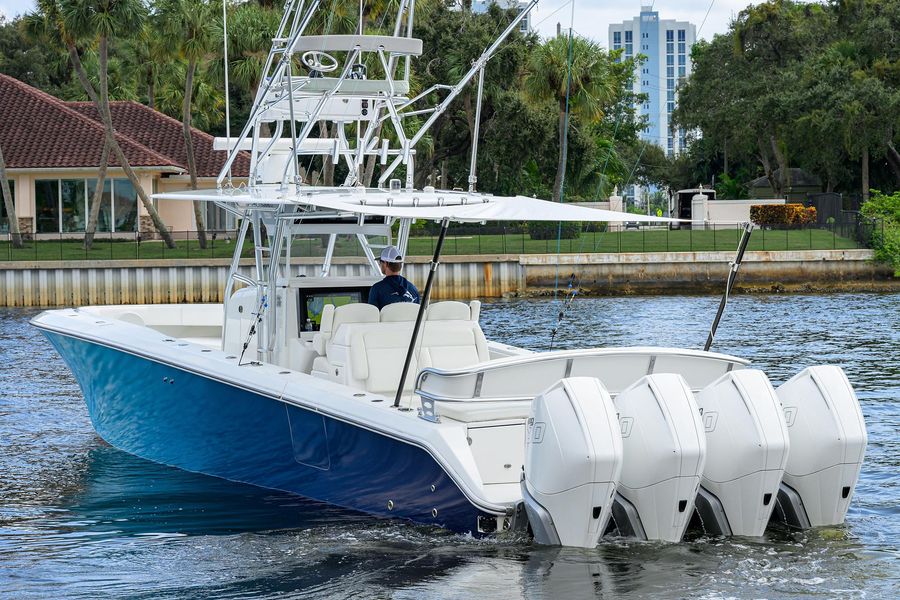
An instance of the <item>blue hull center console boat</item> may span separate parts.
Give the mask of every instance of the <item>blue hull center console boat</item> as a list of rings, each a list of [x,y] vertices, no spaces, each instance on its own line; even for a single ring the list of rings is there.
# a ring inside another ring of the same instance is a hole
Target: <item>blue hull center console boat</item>
[[[291,0],[275,38],[248,121],[240,136],[216,142],[230,154],[215,189],[157,195],[187,202],[212,202],[239,219],[240,227],[221,305],[93,306],[44,312],[34,319],[78,379],[95,431],[113,446],[143,458],[190,471],[288,492],[381,517],[402,519],[475,535],[528,530],[538,543],[593,548],[607,533],[678,542],[695,513],[713,534],[761,536],[773,514],[799,528],[838,524],[845,518],[865,451],[866,433],[856,396],[843,372],[835,366],[811,366],[778,388],[743,359],[707,351],[673,348],[601,348],[535,353],[486,339],[479,324],[480,302],[429,302],[445,233],[452,223],[498,221],[633,221],[669,223],[669,219],[604,211],[524,197],[497,197],[475,191],[474,156],[469,190],[413,189],[416,145],[460,91],[478,76],[480,97],[483,68],[528,11],[522,12],[459,80],[410,97],[410,66],[423,49],[413,34],[414,0],[400,0],[393,35],[305,35],[320,2]],[[367,303],[370,288],[381,280],[380,249],[391,244],[404,256],[415,220],[439,221],[441,233],[420,302],[390,304],[381,309]],[[300,161],[327,159],[347,167],[342,186],[325,188],[306,185]],[[327,249],[317,266],[297,260],[298,241],[313,236],[324,238]],[[333,255],[351,242],[359,247],[365,263],[337,273]],[[241,152],[250,157],[250,181],[235,186],[228,169]],[[365,166],[373,160],[380,167],[376,184],[365,188]],[[242,261],[241,252],[252,239],[253,261]]]

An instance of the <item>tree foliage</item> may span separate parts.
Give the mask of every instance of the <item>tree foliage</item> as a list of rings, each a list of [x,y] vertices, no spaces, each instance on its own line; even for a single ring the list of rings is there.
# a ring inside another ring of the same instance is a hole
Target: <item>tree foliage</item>
[[[733,178],[738,169],[745,169],[748,176],[765,175],[778,195],[791,189],[790,167],[800,167],[821,177],[828,191],[859,192],[864,200],[873,184],[900,189],[900,155],[896,150],[900,97],[900,41],[895,34],[900,28],[900,0],[834,0],[830,2],[802,3],[789,0],[773,0],[741,10],[726,34],[718,35],[708,42],[699,42],[693,47],[693,75],[680,87],[676,118],[680,125],[700,132],[706,144],[716,147],[716,161],[725,156],[724,174]]]

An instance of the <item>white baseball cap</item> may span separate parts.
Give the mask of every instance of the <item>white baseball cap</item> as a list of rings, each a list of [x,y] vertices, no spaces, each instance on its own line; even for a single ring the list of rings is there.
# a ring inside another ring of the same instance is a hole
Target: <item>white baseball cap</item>
[[[380,260],[384,262],[395,263],[402,263],[402,256],[399,251],[395,246],[391,245],[383,249],[380,256]]]

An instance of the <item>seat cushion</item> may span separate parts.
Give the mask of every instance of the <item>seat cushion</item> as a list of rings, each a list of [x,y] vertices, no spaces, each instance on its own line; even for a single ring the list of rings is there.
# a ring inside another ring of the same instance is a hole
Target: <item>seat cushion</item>
[[[437,414],[443,418],[448,418],[466,423],[507,419],[526,419],[530,416],[531,403],[524,401],[470,401],[466,402],[437,402]]]
[[[380,320],[382,323],[393,322],[398,322],[415,321],[420,307],[418,303],[402,302],[397,302],[386,305],[381,309]]]
[[[430,321],[441,320],[469,320],[471,317],[470,307],[462,302],[454,301],[445,301],[432,304],[427,308],[426,319]]]

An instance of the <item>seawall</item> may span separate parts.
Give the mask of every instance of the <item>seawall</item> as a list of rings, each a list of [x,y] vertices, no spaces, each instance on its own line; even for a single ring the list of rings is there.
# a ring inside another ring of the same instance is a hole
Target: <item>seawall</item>
[[[581,292],[593,294],[721,293],[733,254],[729,252],[673,252],[669,253],[574,254],[446,256],[442,261],[433,293],[435,299],[493,298],[514,295],[541,295],[552,291],[556,286],[567,287],[572,273]],[[96,304],[119,304],[220,302],[230,260],[140,260],[0,262],[0,306],[72,306]],[[871,250],[809,250],[781,252],[747,252],[738,277],[736,291],[791,291],[900,290],[900,280],[893,278],[891,268],[873,262]],[[367,275],[368,267],[362,258],[335,258],[331,273],[336,276]],[[428,273],[429,257],[410,257],[403,273],[422,288]],[[292,273],[313,276],[317,273],[317,259],[294,259]],[[251,277],[252,261],[242,261],[241,272]]]

